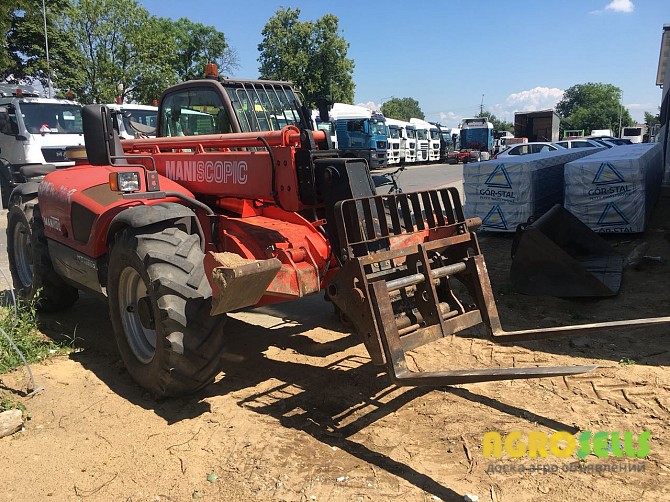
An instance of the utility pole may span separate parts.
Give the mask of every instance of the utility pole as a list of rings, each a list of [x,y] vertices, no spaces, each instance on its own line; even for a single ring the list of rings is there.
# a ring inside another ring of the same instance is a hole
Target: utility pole
[[[45,43],[46,54],[47,72],[48,84],[47,97],[50,98],[52,97],[51,94],[52,85],[50,68],[49,55],[48,37],[47,32],[46,13],[45,6],[45,0],[42,0],[43,16],[44,29]]]
[[[621,130],[622,116],[622,112],[623,104],[622,106],[623,96],[623,92],[622,90],[619,106],[619,125],[618,132],[617,132],[619,136],[617,137],[621,137]]]

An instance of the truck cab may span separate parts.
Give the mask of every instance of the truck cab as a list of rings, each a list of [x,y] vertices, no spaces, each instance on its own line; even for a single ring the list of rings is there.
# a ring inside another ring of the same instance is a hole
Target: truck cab
[[[388,165],[387,152],[387,145],[388,141],[386,127],[386,119],[380,114],[374,113],[368,108],[340,103],[335,103],[329,113],[335,122],[335,126],[338,144],[338,151],[342,157],[355,158],[362,158],[366,160],[370,169],[384,168]]]
[[[414,126],[407,122],[390,118],[385,118],[389,129],[397,128],[399,139],[399,143],[398,162],[402,164],[410,164],[416,162],[416,136]]]
[[[84,145],[80,104],[70,100],[42,97],[36,89],[30,86],[0,84],[0,182],[3,207],[7,207],[12,190],[25,180],[20,171],[22,167],[27,165],[50,164],[58,168],[73,166],[74,162],[67,160],[65,153],[67,147]]]
[[[470,154],[468,161],[473,161],[488,160],[493,152],[494,143],[493,124],[484,118],[479,117],[475,118],[470,118],[462,120],[460,135],[461,151],[466,151]]]
[[[388,165],[400,164],[401,140],[401,127],[395,124],[391,124],[387,118],[388,140]]]
[[[132,139],[137,137],[146,136],[150,137],[155,136],[155,130],[157,125],[158,107],[138,104],[119,104],[115,103],[105,105],[111,110],[116,111],[116,120],[120,139]],[[145,126],[147,130],[154,128],[154,133],[142,133],[136,129],[141,126]]]
[[[334,121],[329,116],[329,121],[325,122],[321,121],[318,110],[312,110],[312,120],[314,124],[314,130],[321,130],[325,131],[330,138],[334,149],[338,148],[337,138]]]
[[[420,119],[415,118],[411,118],[410,123],[415,127],[416,133],[417,150],[416,157],[416,162],[429,162],[430,142],[430,132],[429,128],[430,124]]]

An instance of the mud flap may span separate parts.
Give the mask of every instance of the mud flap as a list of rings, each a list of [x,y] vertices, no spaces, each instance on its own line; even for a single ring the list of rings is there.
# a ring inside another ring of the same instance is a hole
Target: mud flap
[[[624,257],[620,255],[603,239],[568,211],[557,204],[540,218],[518,229],[513,248],[513,260],[510,273],[513,288],[520,293],[530,295],[564,297],[604,297],[617,295],[620,287],[624,264]]]
[[[211,280],[218,288],[219,294],[213,296],[211,314],[213,316],[257,304],[264,294],[281,267],[281,262],[276,258],[264,260],[249,260],[232,253],[208,253],[206,260],[214,263],[214,267],[206,267],[206,269],[212,269]]]

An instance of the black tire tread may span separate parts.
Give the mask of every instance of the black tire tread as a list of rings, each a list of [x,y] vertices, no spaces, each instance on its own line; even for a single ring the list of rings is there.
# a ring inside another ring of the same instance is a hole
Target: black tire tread
[[[198,237],[171,227],[160,230],[152,229],[125,229],[118,236],[111,254],[117,248],[135,253],[139,263],[143,263],[149,283],[147,288],[155,309],[157,343],[155,361],[150,364],[152,375],[137,378],[132,372],[135,365],[143,366],[142,362],[125,360],[133,352],[125,350],[124,361],[134,379],[157,397],[179,396],[196,392],[211,383],[221,369],[221,356],[224,351],[226,343],[222,332],[225,316],[210,317],[211,303],[211,288],[204,272],[203,255]],[[179,333],[183,334],[182,343],[174,345],[170,340],[173,335],[179,337]],[[117,340],[126,335],[117,332],[120,323],[113,320]],[[115,294],[115,286],[110,285],[110,307]],[[113,272],[110,264],[110,279]]]
[[[55,312],[63,310],[74,304],[79,296],[77,289],[64,281],[54,268],[49,253],[47,239],[44,233],[44,225],[36,199],[32,198],[12,207],[8,214],[7,241],[10,269],[15,289],[19,297],[27,301],[31,301],[37,297],[36,307],[38,311],[47,312]],[[30,229],[31,238],[33,269],[32,284],[21,284],[16,271],[16,262],[14,258],[14,245],[12,237],[13,227],[13,219],[20,218],[21,212]]]

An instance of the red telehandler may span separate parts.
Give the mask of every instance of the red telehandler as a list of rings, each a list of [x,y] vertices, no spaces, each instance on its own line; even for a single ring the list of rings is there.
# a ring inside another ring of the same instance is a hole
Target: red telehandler
[[[156,138],[119,141],[110,110],[103,105],[88,105],[83,110],[85,152],[71,169],[39,168],[23,173],[28,181],[14,190],[8,218],[8,250],[14,285],[23,298],[38,298],[38,309],[56,311],[71,306],[82,289],[106,297],[119,352],[132,378],[157,397],[189,394],[209,384],[220,370],[226,337],[225,318],[229,311],[293,300],[322,291],[359,334],[374,364],[383,366],[397,385],[444,385],[494,380],[568,375],[591,370],[591,366],[515,368],[413,372],[406,365],[404,352],[483,322],[493,340],[515,341],[533,339],[574,331],[575,327],[509,332],[502,330],[476,234],[479,219],[465,219],[457,189],[447,188],[411,193],[377,195],[365,160],[338,157],[324,132],[311,130],[309,115],[288,83],[211,78],[181,83],[165,91],[160,100]],[[666,322],[667,318],[627,321],[623,324]],[[582,330],[622,324],[601,323],[576,328]]]

